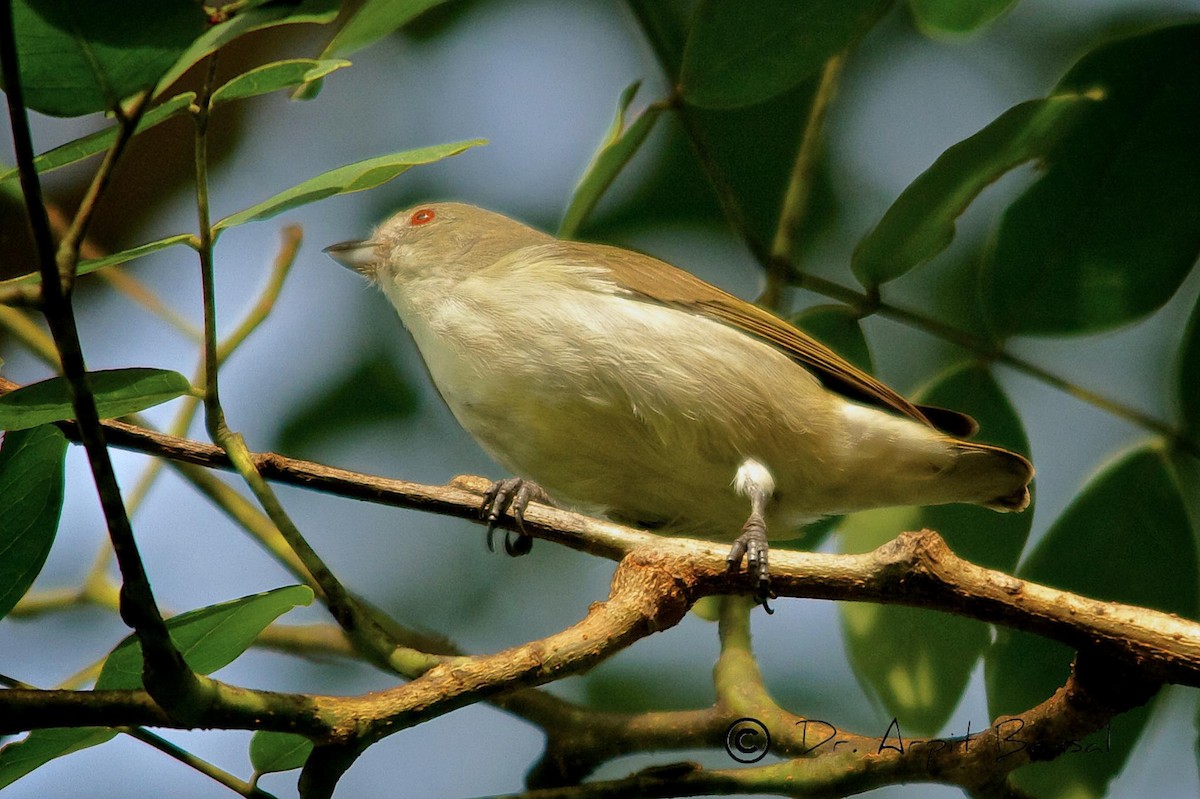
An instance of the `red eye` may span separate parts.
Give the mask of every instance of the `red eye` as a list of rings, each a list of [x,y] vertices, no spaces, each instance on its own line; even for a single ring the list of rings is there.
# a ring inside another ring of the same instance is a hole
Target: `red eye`
[[[424,225],[432,221],[436,215],[434,210],[430,208],[424,208],[414,212],[410,218],[410,224],[414,226]]]

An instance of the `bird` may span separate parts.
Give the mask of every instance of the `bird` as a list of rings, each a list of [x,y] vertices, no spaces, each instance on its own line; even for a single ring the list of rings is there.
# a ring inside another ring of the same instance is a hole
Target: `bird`
[[[779,317],[650,255],[610,245],[561,240],[499,213],[458,202],[430,202],[398,212],[366,239],[331,245],[324,252],[381,288],[416,343],[434,385],[460,425],[513,477],[494,483],[480,505],[491,531],[502,514],[511,513],[521,534],[504,542],[510,555],[527,552],[532,540],[523,534],[523,514],[529,501],[550,502],[660,533],[731,541],[728,570],[739,571],[744,558],[760,604],[771,595],[767,538],[792,539],[817,518],[879,507],[970,503],[1001,511],[1025,510],[1034,469],[1025,457],[1002,448],[967,440],[978,428],[973,419],[956,411],[916,405]]]

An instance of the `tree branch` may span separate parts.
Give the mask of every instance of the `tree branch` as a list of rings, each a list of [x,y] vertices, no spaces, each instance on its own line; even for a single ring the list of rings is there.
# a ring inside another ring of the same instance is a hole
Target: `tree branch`
[[[906,532],[870,553],[854,555],[777,550],[772,553],[772,586],[780,596],[899,604],[929,608],[1029,631],[1135,665],[1139,672],[1157,681],[1200,686],[1200,624],[1151,609],[1096,600],[1019,579],[958,558],[935,531]],[[556,508],[532,504],[525,515],[525,529],[534,536],[616,561],[635,551],[662,559],[692,603],[702,595],[748,593],[753,588],[745,575],[726,571],[726,545],[684,538],[666,538]],[[362,474],[271,453],[258,453],[251,456],[259,472],[267,479],[341,496],[479,521],[479,498],[490,482],[480,477],[461,477],[444,486],[432,486]],[[103,422],[109,441],[115,446],[213,468],[231,469],[227,456],[216,446],[148,431],[122,422]],[[75,423],[59,423],[68,438],[79,440]],[[17,387],[0,377],[0,393]],[[512,519],[503,519],[502,526],[512,526]]]

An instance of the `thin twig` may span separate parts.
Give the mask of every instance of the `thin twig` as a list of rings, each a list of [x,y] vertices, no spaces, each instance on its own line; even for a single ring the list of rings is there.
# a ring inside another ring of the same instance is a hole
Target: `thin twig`
[[[147,744],[248,799],[276,799],[273,795],[259,788],[255,784],[241,779],[209,762],[199,758],[169,741],[143,728],[121,728],[120,731]]]
[[[207,132],[210,110],[210,99],[216,79],[217,54],[213,53],[209,58],[206,76],[193,108],[195,186],[198,221],[198,248],[202,289],[204,326],[203,328],[205,387],[204,398],[206,426],[211,440],[217,442],[225,425],[223,411],[219,396],[219,373],[213,256],[214,236],[210,218],[208,190],[208,143]]]
[[[809,110],[789,181],[781,205],[780,215],[766,265],[766,287],[757,302],[764,307],[779,311],[783,298],[783,293],[790,281],[796,241],[808,213],[813,173],[820,151],[826,113],[836,91],[836,86],[845,58],[843,53],[830,58],[825,64],[817,87],[811,99]]]
[[[110,182],[114,169],[130,139],[135,135],[139,121],[149,105],[151,98],[151,90],[145,90],[134,97],[127,109],[115,109],[118,122],[117,135],[105,155],[85,193],[71,223],[59,244],[56,257],[63,293],[70,296],[76,276],[76,269],[80,256],[80,248],[99,203],[99,199]]]
[[[1075,398],[1162,436],[1178,449],[1200,458],[1200,444],[1169,424],[1137,409],[1067,380],[1023,358],[1012,354],[990,339],[960,329],[918,312],[889,303],[881,299],[809,273],[799,273],[792,276],[796,285],[839,301],[853,308],[862,315],[873,313],[898,321],[965,349],[983,360],[1002,364],[1035,378]]]

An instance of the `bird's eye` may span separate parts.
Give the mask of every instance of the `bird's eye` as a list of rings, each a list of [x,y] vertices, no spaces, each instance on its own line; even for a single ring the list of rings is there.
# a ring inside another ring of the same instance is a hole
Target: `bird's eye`
[[[414,226],[424,225],[432,221],[436,215],[434,210],[430,208],[424,208],[414,212],[410,218],[410,224]]]

